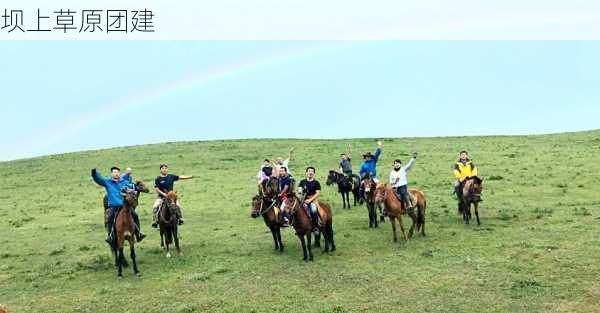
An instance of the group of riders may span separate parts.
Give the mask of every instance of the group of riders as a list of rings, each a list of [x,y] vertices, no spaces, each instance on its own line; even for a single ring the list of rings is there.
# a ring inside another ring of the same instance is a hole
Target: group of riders
[[[121,169],[115,166],[110,169],[111,173],[110,177],[103,177],[96,169],[92,169],[91,174],[93,181],[106,189],[106,205],[108,213],[105,221],[105,225],[108,233],[106,241],[110,244],[114,238],[114,223],[117,213],[123,207],[124,203],[122,192],[128,190],[139,188],[133,183],[131,175],[132,173],[132,168],[127,168],[124,175],[121,175]],[[169,192],[173,191],[175,182],[179,180],[185,180],[195,178],[191,175],[177,175],[169,174],[169,168],[167,164],[160,164],[160,174],[156,177],[154,188],[157,194],[157,198],[153,206],[153,218],[152,227],[157,228],[158,212]],[[141,231],[138,215],[133,208],[130,212],[136,227],[135,230],[136,241],[140,242],[146,237]],[[177,200],[176,207],[176,215],[179,226],[184,223],[179,203]]]
[[[290,226],[290,216],[287,202],[294,191],[295,181],[289,169],[289,163],[292,159],[295,148],[291,148],[286,159],[279,157],[272,163],[269,159],[265,159],[257,175],[259,190],[263,189],[268,179],[272,177],[278,178],[277,202],[280,212],[281,223],[285,226]],[[126,169],[125,174],[121,175],[121,170],[115,166],[110,169],[111,173],[110,177],[103,177],[96,169],[92,169],[91,175],[95,182],[106,189],[106,200],[108,215],[106,221],[106,227],[108,234],[106,241],[112,242],[114,231],[113,226],[117,213],[122,207],[124,203],[122,191],[126,189],[136,189],[131,177],[132,171],[131,167]],[[358,175],[354,174],[352,168],[352,153],[350,145],[347,152],[341,154],[341,159],[338,170],[352,180],[356,178],[361,182],[370,177],[374,183],[378,183],[377,174],[377,165],[382,152],[383,142],[378,140],[375,153],[368,152],[363,155],[363,159]],[[318,234],[318,217],[317,205],[321,190],[321,183],[315,178],[316,170],[314,166],[308,166],[305,171],[305,178],[298,184],[298,191],[304,195],[303,206],[309,211],[313,226],[313,232]],[[389,177],[389,183],[396,192],[398,199],[404,202],[406,209],[414,206],[408,192],[407,172],[411,169],[419,155],[415,152],[409,162],[404,167],[401,159],[395,159]],[[157,228],[157,214],[168,193],[173,191],[175,182],[179,180],[193,179],[192,175],[185,176],[169,174],[169,168],[167,164],[160,164],[160,174],[155,179],[154,188],[157,194],[157,198],[153,206],[153,220],[152,227]],[[477,176],[478,170],[469,157],[467,151],[461,151],[459,158],[453,169],[455,180],[455,193],[458,198],[462,197],[464,183],[469,179]],[[146,237],[141,231],[138,214],[131,209],[132,218],[136,226],[136,241],[141,241]],[[176,202],[176,213],[179,225],[184,223],[179,203]],[[360,183],[360,199],[364,198],[363,184]]]
[[[272,177],[278,178],[279,183],[276,204],[280,211],[279,217],[283,227],[290,226],[290,217],[288,200],[294,191],[295,181],[289,169],[289,163],[292,159],[294,148],[292,148],[287,158],[278,157],[273,163],[268,159],[264,159],[257,176],[258,181],[259,193],[263,192],[266,182]],[[363,159],[358,175],[353,174],[351,145],[346,152],[340,155],[339,173],[343,174],[351,181],[359,181],[359,196],[362,201],[364,197],[364,180],[370,178],[376,185],[379,181],[377,175],[377,165],[382,152],[383,141],[379,140],[374,154],[370,152],[363,154]],[[400,159],[393,160],[393,168],[389,175],[389,185],[392,186],[399,200],[403,202],[406,208],[412,208],[415,204],[409,195],[407,173],[413,166],[419,153],[415,152],[405,166]],[[310,165],[305,172],[305,178],[299,184],[298,192],[304,195],[304,208],[309,210],[313,225],[313,232],[318,234],[318,213],[316,204],[321,193],[321,185],[315,178],[316,168]],[[478,172],[473,162],[469,157],[468,152],[463,150],[453,168],[453,172],[455,180],[454,193],[458,200],[462,199],[464,183],[468,180],[477,176]]]

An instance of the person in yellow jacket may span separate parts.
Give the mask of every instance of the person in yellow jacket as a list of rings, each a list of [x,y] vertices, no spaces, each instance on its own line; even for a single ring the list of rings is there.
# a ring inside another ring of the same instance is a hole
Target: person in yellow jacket
[[[460,152],[460,157],[454,166],[454,176],[456,180],[455,185],[455,193],[459,200],[462,198],[462,192],[465,180],[469,179],[478,175],[478,171],[476,167],[468,155],[468,152],[464,150]]]

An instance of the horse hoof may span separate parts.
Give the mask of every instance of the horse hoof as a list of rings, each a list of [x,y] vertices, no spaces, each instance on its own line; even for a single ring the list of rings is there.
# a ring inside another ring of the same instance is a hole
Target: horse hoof
[[[166,254],[166,258],[171,258],[171,253],[170,252]]]
[[[310,257],[309,260],[311,262],[313,262],[313,257]]]
[[[119,280],[123,279],[123,276],[122,275],[118,275],[117,278]]]
[[[136,274],[135,272],[136,277],[141,278],[142,276],[141,272],[137,272]]]
[[[182,252],[178,252],[177,254],[180,258],[181,256],[182,258],[183,254]]]

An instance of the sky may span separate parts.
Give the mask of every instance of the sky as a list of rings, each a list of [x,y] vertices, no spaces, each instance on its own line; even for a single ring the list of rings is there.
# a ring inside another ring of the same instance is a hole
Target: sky
[[[534,134],[584,130],[600,128],[600,42],[594,41],[5,41],[0,43],[0,106],[3,118],[0,129],[4,137],[0,144],[0,161],[83,150],[171,141],[246,138],[332,138]]]

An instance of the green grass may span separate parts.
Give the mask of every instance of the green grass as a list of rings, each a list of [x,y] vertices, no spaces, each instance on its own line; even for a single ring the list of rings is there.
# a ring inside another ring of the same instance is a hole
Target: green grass
[[[303,263],[298,240],[290,229],[283,231],[286,250],[282,255],[273,251],[272,239],[261,219],[250,219],[250,201],[255,192],[255,175],[263,158],[283,155],[292,144],[298,149],[290,168],[298,178],[306,165],[316,165],[318,178],[324,183],[327,170],[337,167],[339,152],[352,142],[356,152],[374,150],[374,140],[248,140],[172,143],[101,150],[0,163],[3,191],[0,195],[0,303],[11,312],[445,312],[600,312],[600,240],[598,236],[600,213],[600,161],[600,131],[586,132],[543,136],[398,139],[386,140],[379,168],[380,176],[388,176],[393,158],[407,159],[412,150],[421,154],[409,177],[411,185],[425,191],[428,200],[427,225],[428,237],[415,236],[409,243],[392,243],[389,222],[376,230],[369,229],[366,208],[341,209],[341,200],[334,187],[325,188],[323,199],[333,204],[337,251],[328,255],[316,251],[314,263]],[[140,270],[145,276],[137,280],[127,268],[124,279],[118,282],[108,249],[103,242],[101,199],[104,191],[93,183],[88,172],[96,166],[105,174],[112,164],[134,167],[134,178],[152,182],[162,161],[169,163],[173,173],[199,175],[198,179],[176,183],[187,222],[181,229],[184,256],[166,259],[159,247],[159,235],[149,227],[154,195],[143,195],[138,210],[148,239],[137,247]],[[482,227],[462,225],[451,195],[451,165],[460,149],[470,150],[485,182],[484,200],[481,207]]]

